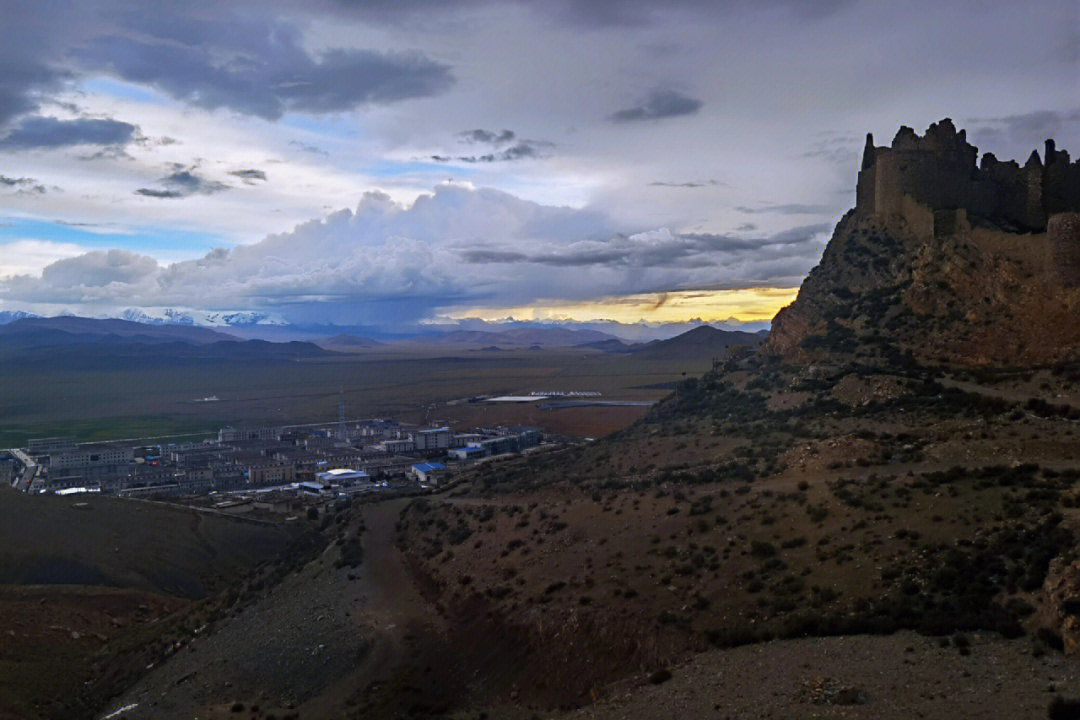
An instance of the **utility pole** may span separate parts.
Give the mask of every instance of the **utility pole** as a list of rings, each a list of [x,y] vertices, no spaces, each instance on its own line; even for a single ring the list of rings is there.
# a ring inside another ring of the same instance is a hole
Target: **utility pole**
[[[348,439],[345,417],[345,403],[343,385],[340,388],[340,399],[338,407],[339,423],[339,433],[340,439],[344,441]]]

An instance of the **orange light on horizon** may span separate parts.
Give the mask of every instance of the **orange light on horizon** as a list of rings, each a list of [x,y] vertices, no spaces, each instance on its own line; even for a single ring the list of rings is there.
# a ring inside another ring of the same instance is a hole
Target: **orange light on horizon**
[[[653,323],[675,323],[699,320],[706,322],[732,321],[741,322],[759,322],[771,320],[778,310],[794,301],[799,288],[754,287],[722,290],[679,291],[607,297],[589,301],[539,301],[535,304],[515,307],[481,307],[448,309],[442,315],[454,320],[477,319],[493,322],[511,318],[521,321],[568,321],[579,322],[612,321],[630,324],[642,322]]]

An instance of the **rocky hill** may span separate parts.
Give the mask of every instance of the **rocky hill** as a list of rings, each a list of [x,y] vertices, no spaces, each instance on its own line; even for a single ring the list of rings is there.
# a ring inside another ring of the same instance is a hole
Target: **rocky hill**
[[[987,152],[976,166],[978,151],[948,118],[930,126],[923,137],[903,126],[889,147],[877,147],[868,135],[858,182],[856,206],[841,219],[819,265],[807,277],[795,302],[775,317],[767,347],[789,359],[813,359],[837,353],[867,356],[904,352],[931,363],[974,365],[1010,365],[1052,362],[1076,357],[1080,348],[1080,165],[1047,139],[1044,160],[1036,150],[1022,167],[1014,161],[1002,162]]]

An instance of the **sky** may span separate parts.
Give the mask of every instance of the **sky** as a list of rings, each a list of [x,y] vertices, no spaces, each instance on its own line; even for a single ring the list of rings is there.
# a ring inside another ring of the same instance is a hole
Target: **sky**
[[[903,124],[919,129],[949,116],[981,150],[1022,161],[1049,136],[1074,154],[1080,152],[1080,2],[1064,0],[881,3],[856,0],[411,0],[254,0],[168,2],[0,0],[0,309],[115,317],[123,312],[248,313],[274,321],[406,328],[475,321],[682,323],[697,321],[761,324],[791,299],[853,197],[859,157],[867,131],[884,145]]]

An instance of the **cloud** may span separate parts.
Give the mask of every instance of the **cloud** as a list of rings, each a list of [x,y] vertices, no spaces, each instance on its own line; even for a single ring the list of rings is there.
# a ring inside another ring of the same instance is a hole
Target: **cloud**
[[[57,90],[69,75],[68,71],[57,66],[56,61],[61,49],[56,41],[58,30],[53,18],[47,21],[36,18],[41,11],[41,4],[35,0],[4,0],[4,20],[0,24],[0,127],[18,116],[38,109],[42,94]],[[64,16],[59,22],[65,23],[70,19]],[[62,10],[59,14],[68,15]]]
[[[62,259],[79,255],[85,252],[85,248],[75,244],[29,239],[24,239],[0,243],[0,277],[41,273],[44,268]]]
[[[835,208],[828,205],[818,204],[786,203],[780,204],[766,204],[758,207],[738,206],[734,209],[746,214],[814,215],[830,214],[834,212]]]
[[[679,188],[686,189],[693,189],[707,187],[726,186],[726,184],[713,179],[708,180],[676,182],[655,181],[648,184],[653,187]]]
[[[966,120],[972,141],[994,150],[994,154],[1000,159],[1011,157],[1023,162],[1034,148],[1032,139],[1060,138],[1064,136],[1075,136],[1080,130],[1080,107],[1069,111],[1039,110],[1025,113],[989,118],[977,118]]]
[[[610,116],[611,120],[618,123],[649,120],[654,120],[695,114],[703,104],[700,100],[688,97],[676,91],[659,89],[654,91],[639,105],[617,111]]]
[[[506,129],[499,131],[491,131],[480,129],[461,132],[458,135],[468,142],[476,143],[495,144],[501,144],[513,141],[516,135],[513,131]]]
[[[336,113],[368,104],[382,104],[442,94],[455,82],[450,67],[416,51],[380,51],[351,48],[332,48],[316,53],[306,49],[298,26],[241,12],[205,19],[172,7],[151,14],[139,11],[119,15],[120,26],[73,49],[70,54],[87,70],[112,74],[126,81],[152,86],[179,100],[208,109],[227,108],[240,113],[275,120],[290,111],[312,114]]]
[[[138,130],[136,126],[128,123],[110,119],[81,118],[70,120],[61,120],[55,117],[31,116],[22,118],[7,134],[0,138],[0,149],[17,150],[48,148],[56,148],[81,145],[114,146],[123,145],[133,140]]]
[[[140,188],[135,191],[136,194],[148,197],[163,199],[185,198],[194,195],[209,195],[230,189],[230,186],[220,182],[208,180],[195,173],[194,168],[185,169],[177,168],[172,172],[159,180],[163,188]],[[252,172],[261,173],[261,171],[238,171],[242,172]],[[266,179],[264,173],[262,179]]]
[[[258,169],[243,169],[231,171],[227,174],[240,178],[247,184],[255,184],[256,181],[266,181],[267,177],[266,172]]]
[[[669,12],[688,13],[713,17],[755,5],[776,6],[788,9],[798,17],[813,20],[825,18],[852,4],[853,0],[670,0],[662,4],[648,0],[522,0],[520,4],[554,17],[565,24],[589,29],[652,24]],[[337,5],[346,11],[365,18],[383,22],[405,22],[438,14],[495,4],[494,0],[413,0],[406,2],[391,0],[337,0]]]
[[[449,162],[480,163],[507,162],[544,157],[554,145],[552,142],[540,140],[518,139],[517,134],[510,130],[492,131],[481,129],[462,131],[458,136],[461,141],[469,145],[487,145],[491,150],[481,154],[458,155],[438,154],[429,157],[432,161],[444,163]]]
[[[496,152],[479,155],[457,156],[432,155],[431,160],[438,162],[490,163],[497,162],[510,162],[520,160],[539,158],[545,156],[542,148],[551,144],[542,144],[529,141],[518,143],[510,147]]]
[[[216,250],[197,260],[158,265],[152,258],[123,251],[89,253],[49,265],[40,277],[20,277],[0,282],[0,299],[28,303],[84,303],[102,307],[182,307],[207,310],[242,309],[272,312],[291,321],[389,324],[415,322],[435,315],[439,308],[497,304],[508,306],[546,299],[588,300],[603,296],[760,285],[794,286],[819,257],[827,227],[815,224],[764,238],[675,233],[665,229],[631,232],[600,211],[537,204],[499,191],[446,183],[406,206],[381,193],[367,193],[354,211],[343,210],[250,245]]]
[[[17,194],[45,194],[48,190],[46,187],[35,179],[26,177],[14,178],[0,175],[0,187],[13,188]]]
[[[288,143],[289,146],[294,147],[301,151],[306,153],[326,156],[330,154],[316,145],[293,140]]]

